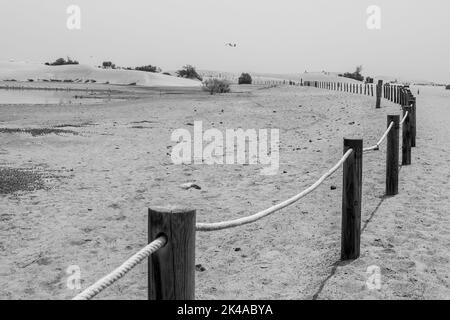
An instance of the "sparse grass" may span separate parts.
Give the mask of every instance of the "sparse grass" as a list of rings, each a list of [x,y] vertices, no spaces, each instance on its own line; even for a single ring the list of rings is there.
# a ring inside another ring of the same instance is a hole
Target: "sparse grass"
[[[10,134],[17,133],[22,133],[31,134],[33,137],[46,135],[53,134],[67,134],[78,135],[78,132],[70,130],[66,130],[53,128],[28,128],[24,129],[16,128],[0,128],[0,133],[6,133]]]
[[[11,194],[20,191],[33,191],[43,189],[45,186],[41,174],[38,173],[31,170],[18,169],[12,168],[4,167],[0,169],[0,194],[4,195],[7,194]]]

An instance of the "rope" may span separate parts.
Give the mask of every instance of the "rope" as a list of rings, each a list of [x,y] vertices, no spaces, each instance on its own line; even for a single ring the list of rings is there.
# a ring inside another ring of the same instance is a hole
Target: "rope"
[[[401,121],[400,124],[401,126],[405,121],[408,116],[409,112],[408,110],[405,114],[405,115]]]
[[[390,131],[393,127],[394,126],[394,122],[391,122],[388,128],[378,142],[374,146],[363,149],[364,153],[365,152],[376,150],[379,150],[379,147],[381,144],[386,138]]]
[[[258,220],[284,208],[296,202],[310,193],[316,189],[330,176],[339,169],[339,168],[347,159],[353,151],[353,149],[349,149],[339,161],[339,162],[312,185],[308,188],[295,196],[283,202],[250,216],[228,221],[213,223],[198,223],[196,226],[196,231],[214,231],[226,229],[240,226],[254,222]]]
[[[165,246],[167,242],[167,238],[165,236],[161,236],[143,248],[138,252],[127,260],[119,267],[106,276],[102,278],[79,294],[71,300],[90,300],[105,289],[107,288],[120,279],[132,269],[153,253]]]

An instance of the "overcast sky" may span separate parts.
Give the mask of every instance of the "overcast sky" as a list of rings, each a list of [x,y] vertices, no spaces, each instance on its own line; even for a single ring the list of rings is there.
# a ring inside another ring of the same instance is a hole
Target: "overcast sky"
[[[280,73],[294,73],[307,71],[352,71],[357,64],[364,65],[364,75],[389,75],[414,79],[424,79],[450,83],[450,0],[316,0],[312,1],[290,0],[73,0],[2,0],[0,11],[0,61],[7,61],[11,59],[45,62],[63,56],[69,56],[78,59],[82,63],[97,65],[105,60],[111,60],[121,66],[156,65],[165,70],[174,70],[185,64],[191,64],[203,69],[238,72],[245,71]],[[81,8],[81,30],[69,30],[66,26],[68,15],[65,10],[73,3]],[[381,9],[381,30],[369,30],[366,25],[368,17],[366,10],[370,5],[378,5]],[[238,44],[236,48],[224,45],[229,42]]]

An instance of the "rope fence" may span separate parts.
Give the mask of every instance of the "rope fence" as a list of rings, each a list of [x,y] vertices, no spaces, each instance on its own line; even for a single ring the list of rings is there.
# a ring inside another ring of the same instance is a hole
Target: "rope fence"
[[[216,231],[240,226],[254,222],[259,220],[269,215],[295,203],[304,197],[318,188],[322,183],[342,166],[342,165],[352,153],[354,151],[350,148],[344,155],[332,168],[321,177],[311,186],[300,193],[285,201],[278,204],[267,209],[250,216],[233,220],[215,223],[200,223],[196,225],[196,231]]]
[[[363,149],[364,152],[379,150],[380,145],[381,145],[386,138],[393,127],[394,126],[394,122],[391,122],[388,128],[384,133],[378,142],[373,146]]]
[[[89,300],[91,299],[123,277],[132,269],[143,261],[156,251],[165,246],[167,242],[167,238],[165,236],[161,236],[150,243],[135,254],[126,261],[119,267],[109,274],[102,278],[79,294],[72,300]]]
[[[296,195],[278,204],[249,216],[232,220],[212,223],[196,223],[196,210],[173,206],[148,208],[148,237],[150,243],[128,259],[119,267],[93,284],[76,296],[72,300],[90,300],[120,279],[141,262],[148,258],[148,299],[153,300],[191,300],[195,298],[195,232],[209,232],[238,227],[255,222],[295,203],[315,190],[341,167],[343,167],[341,261],[359,259],[360,253],[362,186],[362,159],[365,152],[379,150],[380,145],[387,140],[386,161],[386,195],[391,196],[398,194],[399,167],[399,132],[402,127],[402,165],[411,165],[411,147],[415,147],[415,117],[416,99],[407,87],[383,85],[381,80],[377,85],[332,82],[302,81],[300,85],[370,95],[374,96],[374,87],[377,95],[376,108],[381,108],[381,96],[402,105],[403,115],[401,121],[399,115],[387,115],[387,128],[377,143],[373,146],[363,149],[363,139],[344,139],[344,154],[337,163],[309,187]]]
[[[400,126],[401,125],[405,122],[407,117],[408,117],[409,113],[409,111],[407,111],[404,116],[400,122]]]

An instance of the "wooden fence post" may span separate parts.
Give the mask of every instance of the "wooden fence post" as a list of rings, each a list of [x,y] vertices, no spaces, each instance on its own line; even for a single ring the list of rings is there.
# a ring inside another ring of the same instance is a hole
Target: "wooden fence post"
[[[344,155],[349,149],[353,149],[352,154],[348,157],[343,166],[343,184],[342,207],[342,220],[341,243],[341,260],[357,259],[360,254],[361,217],[362,182],[362,167],[363,139],[354,140],[350,139],[344,139]]]
[[[379,80],[378,83],[376,90],[376,108],[380,108],[381,106],[381,99],[382,91],[383,81],[381,80]]]
[[[149,208],[148,215],[148,232],[149,242],[163,234],[167,237],[167,244],[149,257],[148,262],[148,300],[195,300],[195,235],[196,211],[182,207],[170,206],[168,207],[157,207]]]
[[[387,137],[387,143],[386,166],[386,195],[389,196],[398,195],[398,186],[399,164],[399,131],[400,115],[387,115],[387,126],[389,127],[392,122],[394,123],[392,128]]]
[[[412,111],[411,126],[411,145],[412,147],[416,147],[416,98],[414,97],[413,96],[411,106]]]
[[[411,163],[411,120],[411,107],[409,106],[403,106],[403,115],[404,117],[407,111],[408,115],[403,123],[402,130],[402,165],[410,165]]]
[[[370,88],[371,86],[371,96],[374,96],[373,84],[371,84]]]

